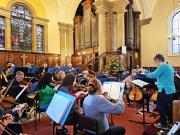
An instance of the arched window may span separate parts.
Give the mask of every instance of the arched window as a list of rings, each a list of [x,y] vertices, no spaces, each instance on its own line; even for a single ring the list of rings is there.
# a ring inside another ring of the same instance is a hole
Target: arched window
[[[180,10],[178,11],[172,15],[172,17],[170,21],[171,21],[171,47],[170,49],[172,54],[180,54]]]
[[[32,51],[32,14],[30,10],[25,6],[21,4],[16,4],[12,6],[11,13],[11,40],[12,50],[19,50]]]

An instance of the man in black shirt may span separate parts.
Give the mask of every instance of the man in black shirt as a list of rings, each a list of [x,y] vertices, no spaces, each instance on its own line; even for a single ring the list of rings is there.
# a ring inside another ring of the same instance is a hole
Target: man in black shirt
[[[12,85],[9,90],[7,94],[8,95],[14,98],[16,98],[18,94],[22,91],[25,86],[24,84],[20,84],[24,81],[24,73],[21,71],[17,71],[16,74],[16,76],[12,83]],[[17,102],[22,103],[26,103],[31,107],[33,104],[34,102],[35,101],[27,97],[28,93],[28,92],[26,89],[17,100]]]

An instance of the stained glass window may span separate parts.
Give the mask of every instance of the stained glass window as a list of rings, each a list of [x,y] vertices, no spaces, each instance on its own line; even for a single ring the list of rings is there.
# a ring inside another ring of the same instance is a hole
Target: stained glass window
[[[172,36],[171,43],[171,50],[172,54],[179,54],[180,52],[180,11],[176,13],[175,13],[172,18],[172,23],[171,21],[172,26],[171,33],[173,37]]]
[[[12,49],[15,50],[22,50],[31,51],[32,49],[32,15],[30,11],[23,5],[19,4],[17,4],[13,6],[11,12],[11,37]]]
[[[37,51],[39,52],[43,52],[43,36],[44,30],[42,25],[37,25]]]
[[[0,49],[4,49],[5,47],[5,18],[0,16]]]

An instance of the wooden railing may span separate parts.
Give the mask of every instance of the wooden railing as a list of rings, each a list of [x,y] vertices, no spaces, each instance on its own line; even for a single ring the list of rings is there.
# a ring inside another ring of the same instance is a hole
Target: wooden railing
[[[103,53],[100,55],[94,58],[93,58],[90,60],[85,64],[81,66],[81,70],[82,69],[89,66],[89,65],[93,65],[97,64],[102,57],[106,57],[106,58],[110,56],[118,56],[121,54],[117,52],[106,52],[104,53]],[[90,71],[93,71],[95,74],[97,71],[95,73],[94,70],[94,69],[88,71],[92,72]]]

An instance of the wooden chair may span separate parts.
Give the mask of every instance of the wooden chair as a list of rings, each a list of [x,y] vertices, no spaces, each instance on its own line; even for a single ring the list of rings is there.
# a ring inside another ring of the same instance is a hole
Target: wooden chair
[[[78,113],[76,113],[75,116],[75,122],[74,129],[74,133],[73,133],[74,135],[79,133],[83,131],[85,131],[87,135],[95,134],[97,135],[98,133],[98,121],[94,119],[87,116],[82,115]]]

